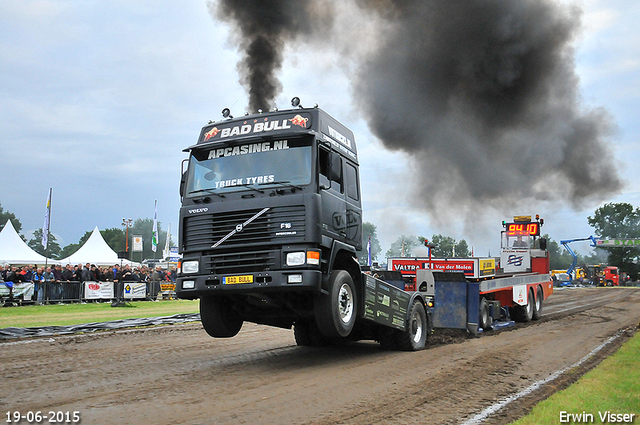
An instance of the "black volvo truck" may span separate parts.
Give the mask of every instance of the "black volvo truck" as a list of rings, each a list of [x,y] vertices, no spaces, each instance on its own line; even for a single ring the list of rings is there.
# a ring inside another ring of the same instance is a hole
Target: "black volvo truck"
[[[244,321],[293,329],[298,345],[321,345],[328,340],[358,339],[369,338],[381,341],[395,333],[406,349],[420,349],[424,344],[428,333],[427,300],[420,292],[411,294],[361,272],[355,251],[362,249],[362,214],[357,151],[353,133],[320,108],[302,108],[294,97],[293,109],[249,115],[234,119],[225,108],[222,121],[212,122],[201,130],[197,143],[184,150],[191,154],[184,163],[180,190],[181,198],[179,248],[182,256],[176,288],[177,296],[186,299],[200,299],[201,321],[206,332],[213,337],[232,337],[238,333]]]

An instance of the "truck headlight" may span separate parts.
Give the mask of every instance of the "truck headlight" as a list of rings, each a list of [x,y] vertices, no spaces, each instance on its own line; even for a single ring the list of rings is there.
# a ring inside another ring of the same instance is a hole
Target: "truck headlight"
[[[195,260],[196,261],[183,261],[182,264],[182,273],[197,273],[199,270],[199,261]]]
[[[302,252],[295,252],[287,253],[286,258],[286,262],[287,266],[297,266],[304,265],[306,260],[306,254],[303,250]]]

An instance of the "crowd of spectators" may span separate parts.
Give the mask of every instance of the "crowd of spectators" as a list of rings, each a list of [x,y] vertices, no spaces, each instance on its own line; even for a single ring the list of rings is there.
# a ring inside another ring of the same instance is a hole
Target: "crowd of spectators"
[[[133,267],[127,264],[122,267],[117,264],[111,267],[99,267],[94,264],[86,263],[85,265],[79,264],[75,266],[68,264],[64,266],[60,265],[54,265],[45,268],[34,265],[18,266],[0,265],[0,282],[5,282],[10,289],[10,295],[14,284],[25,282],[34,282],[34,294],[38,303],[43,303],[46,290],[50,299],[60,299],[62,291],[62,285],[51,285],[72,282],[144,282],[153,283],[154,295],[160,287],[160,283],[173,283],[176,279],[176,270],[171,265],[168,270],[164,270],[158,265],[154,270],[144,265]]]
[[[154,270],[144,266],[131,268],[128,264],[121,267],[117,264],[111,267],[99,267],[94,264],[86,263],[85,265],[79,264],[75,266],[68,264],[66,266],[56,265],[44,268],[36,265],[17,266],[0,265],[0,280],[17,283],[22,282],[75,282],[96,281],[112,281],[145,282],[149,281],[160,282],[175,282],[176,276],[175,268],[171,266],[166,271],[158,266]]]

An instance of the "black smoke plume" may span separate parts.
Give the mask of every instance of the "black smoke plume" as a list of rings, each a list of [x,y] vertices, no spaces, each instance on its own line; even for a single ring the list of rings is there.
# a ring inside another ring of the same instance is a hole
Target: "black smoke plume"
[[[377,42],[364,57],[352,55],[344,58],[354,61],[352,77],[353,96],[373,132],[388,149],[406,152],[411,159],[407,166],[414,172],[416,202],[437,218],[451,218],[453,212],[468,216],[486,207],[509,211],[543,201],[562,201],[579,208],[585,201],[599,201],[620,190],[622,183],[612,166],[607,142],[614,126],[605,110],[586,110],[581,101],[572,45],[580,29],[580,10],[546,0],[355,0],[356,8],[372,22],[381,22],[376,39],[353,40],[354,28],[350,28],[349,36],[331,38],[339,51],[353,53],[353,47]],[[312,1],[245,1],[219,0],[215,15],[237,27],[236,37],[245,57],[239,66],[243,82],[248,89],[251,109],[267,108],[282,88],[277,77],[286,43],[302,36],[312,38],[322,32],[315,32],[313,22],[318,10],[325,10],[323,26],[331,23],[326,2]],[[343,3],[335,1],[333,12],[340,10]],[[334,35],[345,28],[336,26]]]
[[[208,2],[210,14],[215,18],[231,24],[235,30],[234,39],[244,56],[238,67],[241,83],[249,95],[249,110],[255,113],[258,109],[269,110],[274,104],[274,98],[283,90],[277,74],[282,67],[283,53],[287,42],[292,42],[300,37],[311,37],[317,30],[330,26],[332,13],[329,5],[322,1],[254,0],[219,0],[215,3]]]
[[[404,151],[412,156],[417,182],[416,189],[421,204],[437,216],[449,215],[454,207],[460,207],[468,213],[483,205],[512,209],[520,201],[565,199],[576,208],[585,200],[599,200],[622,188],[619,177],[610,165],[612,157],[605,142],[613,129],[608,115],[602,110],[586,111],[581,107],[572,43],[579,29],[580,15],[578,10],[539,0],[430,1],[416,0],[361,2],[361,7],[376,12],[393,25],[374,54],[361,64],[355,85],[355,91],[372,130],[389,149]]]

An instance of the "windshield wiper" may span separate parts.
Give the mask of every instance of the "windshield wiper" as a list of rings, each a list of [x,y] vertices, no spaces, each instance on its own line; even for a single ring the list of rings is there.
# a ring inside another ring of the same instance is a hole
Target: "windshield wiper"
[[[207,189],[202,189],[190,192],[188,193],[191,194],[201,193],[203,192],[209,194],[213,194],[223,198],[226,197],[224,196],[226,195],[215,192],[214,189],[209,188]]]
[[[245,187],[252,190],[256,191],[260,193],[264,193],[264,190],[254,187],[253,188],[254,184],[244,183],[246,184],[235,185],[238,187]],[[258,185],[260,185],[259,183]],[[231,187],[233,187],[232,185]]]
[[[280,185],[288,187],[292,189],[302,190],[303,188],[300,186],[293,184],[290,183],[290,181],[277,181],[275,182],[271,182],[259,183],[259,185]]]

